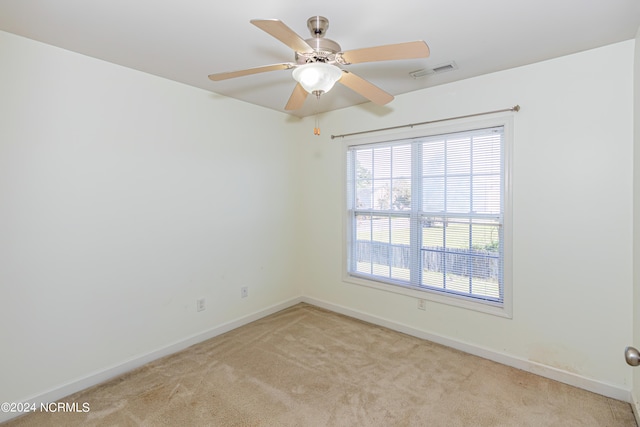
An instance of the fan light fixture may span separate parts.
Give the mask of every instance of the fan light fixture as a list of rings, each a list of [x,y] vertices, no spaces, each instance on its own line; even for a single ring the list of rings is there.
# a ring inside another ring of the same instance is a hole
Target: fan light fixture
[[[293,70],[292,75],[308,93],[317,95],[328,92],[342,76],[342,70],[337,66],[321,62],[313,62],[299,66]]]
[[[294,51],[294,61],[274,64],[233,71],[210,74],[209,79],[215,82],[233,78],[280,70],[292,70],[292,76],[297,82],[284,108],[287,112],[302,109],[309,94],[315,95],[319,104],[320,95],[330,90],[337,81],[377,105],[384,105],[392,101],[394,97],[377,86],[342,67],[354,64],[383,61],[427,58],[430,52],[429,48],[423,40],[343,51],[338,43],[325,37],[330,21],[323,16],[311,16],[306,23],[312,37],[306,40],[278,19],[251,19],[251,23],[286,45]]]

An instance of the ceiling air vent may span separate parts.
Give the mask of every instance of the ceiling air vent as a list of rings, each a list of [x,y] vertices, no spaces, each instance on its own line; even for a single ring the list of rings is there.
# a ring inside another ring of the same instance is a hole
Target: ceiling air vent
[[[456,63],[453,61],[448,63],[437,66],[431,69],[423,69],[415,71],[409,73],[412,78],[416,79],[427,75],[434,74],[438,74],[454,70],[458,68]]]

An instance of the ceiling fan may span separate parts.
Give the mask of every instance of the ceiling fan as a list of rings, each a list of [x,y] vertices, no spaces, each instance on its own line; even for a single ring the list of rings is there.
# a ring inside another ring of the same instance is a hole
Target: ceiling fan
[[[423,41],[418,41],[343,51],[338,43],[324,37],[329,25],[328,19],[321,16],[313,16],[306,21],[312,37],[305,40],[278,19],[256,19],[249,21],[295,51],[295,62],[291,62],[268,65],[236,71],[217,73],[208,76],[211,80],[216,81],[277,70],[293,69],[292,76],[298,82],[286,105],[284,110],[295,110],[301,108],[309,94],[320,95],[327,92],[338,82],[358,93],[376,104],[383,105],[393,100],[393,96],[366,80],[340,67],[352,64],[380,61],[423,58],[428,57],[430,53],[428,45]]]

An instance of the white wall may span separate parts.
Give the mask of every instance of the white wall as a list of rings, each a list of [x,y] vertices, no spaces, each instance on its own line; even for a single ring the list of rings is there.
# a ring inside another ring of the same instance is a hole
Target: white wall
[[[399,96],[388,107],[363,106],[334,112],[323,116],[323,140],[303,147],[305,202],[303,217],[307,219],[305,240],[304,293],[309,299],[386,324],[401,325],[409,330],[533,370],[545,367],[544,373],[612,395],[628,399],[632,376],[621,355],[632,336],[632,298],[633,64],[633,40],[586,52]],[[425,311],[417,310],[417,299],[342,282],[342,207],[342,141],[329,139],[328,134],[340,134],[507,108],[519,104],[523,109],[514,115],[513,227],[513,319],[508,319],[431,302]]]
[[[20,402],[35,396],[58,397],[55,391],[70,391],[85,378],[100,379],[100,372],[117,373],[117,366],[131,367],[131,361],[141,361],[190,338],[296,298],[301,294],[294,280],[297,251],[295,247],[296,227],[296,140],[282,136],[293,126],[287,116],[108,63],[0,32],[0,361],[0,402]],[[206,298],[206,311],[196,313],[196,298]],[[249,285],[249,298],[240,299],[240,286]]]

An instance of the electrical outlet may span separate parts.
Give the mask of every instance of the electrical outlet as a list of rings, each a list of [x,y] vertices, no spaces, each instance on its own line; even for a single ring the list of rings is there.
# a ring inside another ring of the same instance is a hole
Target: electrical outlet
[[[242,287],[241,288],[241,298],[244,298],[248,297],[248,287],[246,286]]]
[[[196,308],[198,312],[206,310],[205,309],[205,298],[201,298],[196,300]]]
[[[424,299],[418,299],[418,309],[422,310],[426,310],[426,300]]]

